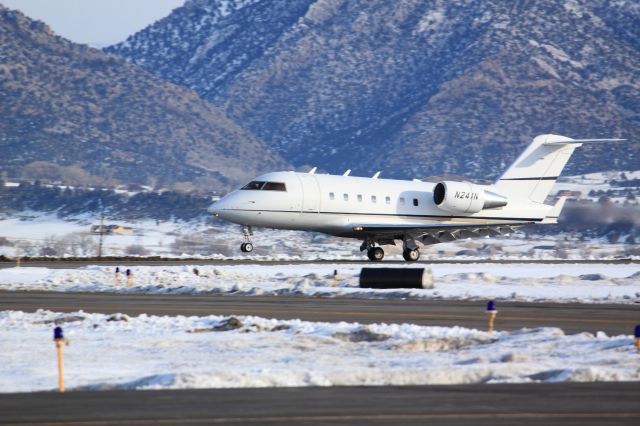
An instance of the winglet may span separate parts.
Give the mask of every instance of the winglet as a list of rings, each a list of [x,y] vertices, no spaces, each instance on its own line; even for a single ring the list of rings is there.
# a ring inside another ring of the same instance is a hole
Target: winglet
[[[311,175],[315,174],[315,173],[317,169],[317,167],[313,167],[308,173],[309,174],[313,174]]]
[[[349,176],[350,172],[351,174],[351,169],[347,169],[343,174],[343,176]]]
[[[381,172],[379,171],[378,171],[371,177],[374,179],[378,179],[378,176],[379,178]]]
[[[555,204],[546,215],[544,219],[540,223],[547,224],[552,224],[557,223],[558,219],[563,208],[565,204],[567,197],[562,195]]]

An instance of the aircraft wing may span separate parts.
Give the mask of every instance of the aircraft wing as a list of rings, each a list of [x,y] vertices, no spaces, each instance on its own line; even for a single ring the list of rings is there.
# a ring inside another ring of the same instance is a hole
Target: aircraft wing
[[[418,224],[386,225],[374,225],[370,224],[354,225],[352,230],[365,236],[370,236],[376,239],[384,240],[403,239],[403,236],[418,240],[425,244],[433,244],[467,238],[478,238],[482,237],[503,235],[513,232],[513,227],[523,226],[535,223],[531,221],[525,222],[506,222],[484,223],[469,223],[465,222],[455,223],[441,223],[432,225]]]

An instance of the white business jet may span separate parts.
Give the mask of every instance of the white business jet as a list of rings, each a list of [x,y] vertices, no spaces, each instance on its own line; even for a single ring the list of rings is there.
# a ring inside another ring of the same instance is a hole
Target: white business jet
[[[342,176],[315,174],[315,169],[307,173],[288,171],[268,173],[258,177],[240,189],[230,193],[212,205],[210,210],[215,216],[244,226],[245,241],[241,246],[242,252],[252,252],[252,226],[282,229],[313,231],[362,240],[361,251],[366,250],[370,261],[381,261],[384,256],[383,245],[395,245],[397,240],[402,242],[404,260],[415,261],[419,259],[419,245],[427,245],[467,238],[502,235],[512,232],[513,228],[522,225],[556,223],[566,199],[561,198],[552,206],[543,203],[574,150],[584,143],[602,143],[618,141],[625,139],[586,139],[578,140],[556,135],[536,136],[528,147],[493,185],[479,185],[468,182],[444,181],[437,183],[401,180],[379,179],[379,172],[370,178],[349,176],[350,170]]]

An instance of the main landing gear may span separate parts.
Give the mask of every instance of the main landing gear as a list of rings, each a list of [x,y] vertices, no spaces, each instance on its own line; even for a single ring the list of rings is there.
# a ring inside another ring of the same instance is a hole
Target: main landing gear
[[[370,247],[367,251],[367,253],[369,260],[374,261],[381,261],[384,257],[384,250],[380,247],[375,246],[377,247]]]
[[[380,241],[376,241],[367,239],[362,244],[360,248],[362,252],[366,249],[369,260],[374,262],[378,262],[383,260],[385,254],[383,249],[379,246],[374,245],[377,243],[380,244]],[[419,260],[420,254],[417,244],[412,239],[405,239],[403,243],[403,257],[405,261],[412,262]],[[395,243],[386,243],[390,245]]]
[[[418,260],[420,256],[420,252],[417,248],[413,249],[405,248],[403,251],[403,257],[406,261],[410,261],[413,262]]]
[[[252,252],[254,248],[252,243],[251,240],[251,236],[253,235],[252,230],[250,226],[246,226],[244,227],[243,228],[243,235],[245,239],[245,242],[241,244],[241,251],[244,253],[248,253]]]
[[[361,252],[362,251],[366,250],[368,258],[372,261],[377,262],[381,261],[384,257],[384,251],[381,247],[373,245],[376,243],[373,241],[368,239],[363,242],[360,248]]]

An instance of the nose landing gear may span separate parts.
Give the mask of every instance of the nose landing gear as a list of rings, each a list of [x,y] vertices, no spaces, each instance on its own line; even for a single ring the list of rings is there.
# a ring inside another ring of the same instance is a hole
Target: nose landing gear
[[[244,253],[248,253],[252,252],[254,248],[252,243],[251,240],[251,236],[253,235],[252,230],[250,226],[246,226],[244,227],[243,228],[243,235],[245,239],[245,242],[241,244],[240,250]]]

